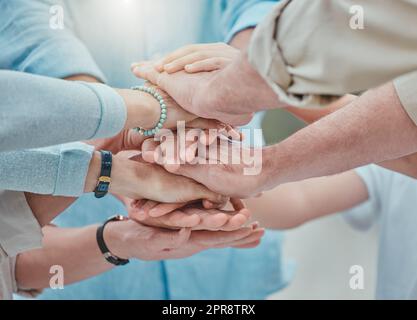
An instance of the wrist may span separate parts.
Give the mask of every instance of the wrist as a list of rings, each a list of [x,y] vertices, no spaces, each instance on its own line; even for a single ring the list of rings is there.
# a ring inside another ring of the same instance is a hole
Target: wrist
[[[129,223],[132,223],[129,221],[114,221],[108,223],[105,228],[103,234],[106,245],[111,253],[117,257],[121,259],[127,260],[131,258],[129,251],[129,233],[125,230]]]
[[[113,158],[112,179],[112,183],[110,184],[109,193],[115,194],[122,195],[132,199],[139,199],[143,197],[141,196],[144,192],[141,187],[147,184],[143,181],[145,181],[147,173],[146,169],[142,163],[136,161],[121,157],[116,156]]]
[[[116,90],[124,100],[126,106],[127,114],[127,120],[125,125],[125,129],[131,129],[139,127],[144,128],[152,128],[156,126],[160,118],[160,107],[158,101],[149,94],[141,91],[125,89],[118,89]]]
[[[97,185],[97,182],[100,176],[101,168],[101,156],[100,152],[96,151],[93,154],[89,167],[85,183],[84,192],[87,193],[94,192],[95,189]]]
[[[279,100],[279,98],[277,94],[250,62],[248,57],[247,50],[241,54],[239,59],[237,61],[236,68],[236,73],[239,78],[242,77],[247,80],[246,86],[250,88],[256,88],[257,93],[251,96],[251,102],[254,106],[252,110],[255,111],[260,111],[270,109],[275,109],[281,107],[283,107]]]
[[[262,172],[259,179],[259,188],[263,191],[267,191],[272,189],[281,184],[286,182],[285,179],[285,167],[281,166],[282,163],[287,164],[287,166],[291,165],[290,161],[284,159],[285,155],[283,153],[277,152],[280,150],[276,147],[280,145],[275,145],[273,146],[266,147],[263,149],[262,168]]]

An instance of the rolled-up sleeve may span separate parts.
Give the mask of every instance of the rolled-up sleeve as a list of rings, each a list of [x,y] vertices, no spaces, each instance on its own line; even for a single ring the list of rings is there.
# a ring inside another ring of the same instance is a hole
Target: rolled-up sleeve
[[[282,0],[256,29],[248,50],[249,61],[274,90],[282,101],[296,107],[307,108],[322,107],[348,93],[358,94],[393,80],[417,69],[417,45],[417,28],[409,28],[417,20],[417,3],[405,0],[385,0],[381,6],[381,0],[368,0],[356,1],[354,5],[349,1],[341,0],[330,1]],[[405,79],[400,79],[397,83],[404,83]]]
[[[417,125],[417,70],[408,74],[401,76],[394,80],[394,85],[398,96],[404,109],[415,124]]]

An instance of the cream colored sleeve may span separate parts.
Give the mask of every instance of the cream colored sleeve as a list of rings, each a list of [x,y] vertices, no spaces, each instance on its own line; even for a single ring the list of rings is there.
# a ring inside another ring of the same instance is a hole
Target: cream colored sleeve
[[[10,257],[14,257],[22,252],[42,247],[42,234],[41,227],[27,204],[25,196],[23,192],[3,191],[0,190],[0,245],[3,250],[5,256]]]
[[[414,91],[411,84],[406,84],[408,76],[405,80],[401,76],[417,69],[417,28],[410,28],[417,20],[417,1],[401,0],[357,0],[352,7],[352,1],[342,0],[322,1],[300,0],[284,0],[279,3],[270,14],[258,27],[255,32],[248,50],[249,61],[267,81],[279,96],[282,101],[297,107],[306,108],[323,106],[347,93],[358,94],[398,78],[397,87],[400,96],[405,100],[406,92]],[[409,111],[410,101],[403,102],[413,120],[417,121],[417,111]]]

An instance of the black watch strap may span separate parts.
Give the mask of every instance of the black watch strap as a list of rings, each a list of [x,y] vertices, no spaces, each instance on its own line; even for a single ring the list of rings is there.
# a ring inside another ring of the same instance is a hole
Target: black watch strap
[[[101,162],[101,170],[100,175],[96,188],[94,192],[96,198],[102,198],[108,194],[109,188],[111,180],[112,160],[112,153],[108,151],[100,151],[102,157]]]
[[[124,221],[129,219],[125,217],[120,215],[118,215],[108,219],[106,222],[97,229],[96,237],[99,248],[103,255],[106,260],[110,263],[117,266],[127,265],[130,261],[129,260],[120,258],[112,254],[108,248],[105,242],[104,237],[104,231],[105,227],[109,222],[118,221]]]

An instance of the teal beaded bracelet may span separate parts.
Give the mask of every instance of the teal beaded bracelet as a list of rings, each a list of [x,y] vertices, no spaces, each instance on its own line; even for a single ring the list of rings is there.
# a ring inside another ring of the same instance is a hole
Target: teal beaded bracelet
[[[133,89],[131,90],[136,90],[141,91],[147,93],[151,95],[158,101],[160,105],[161,113],[160,118],[157,125],[152,129],[147,130],[142,128],[136,128],[137,131],[142,135],[149,137],[154,135],[160,131],[163,127],[163,126],[167,119],[167,107],[163,98],[155,89],[144,86],[136,86],[131,88]]]

